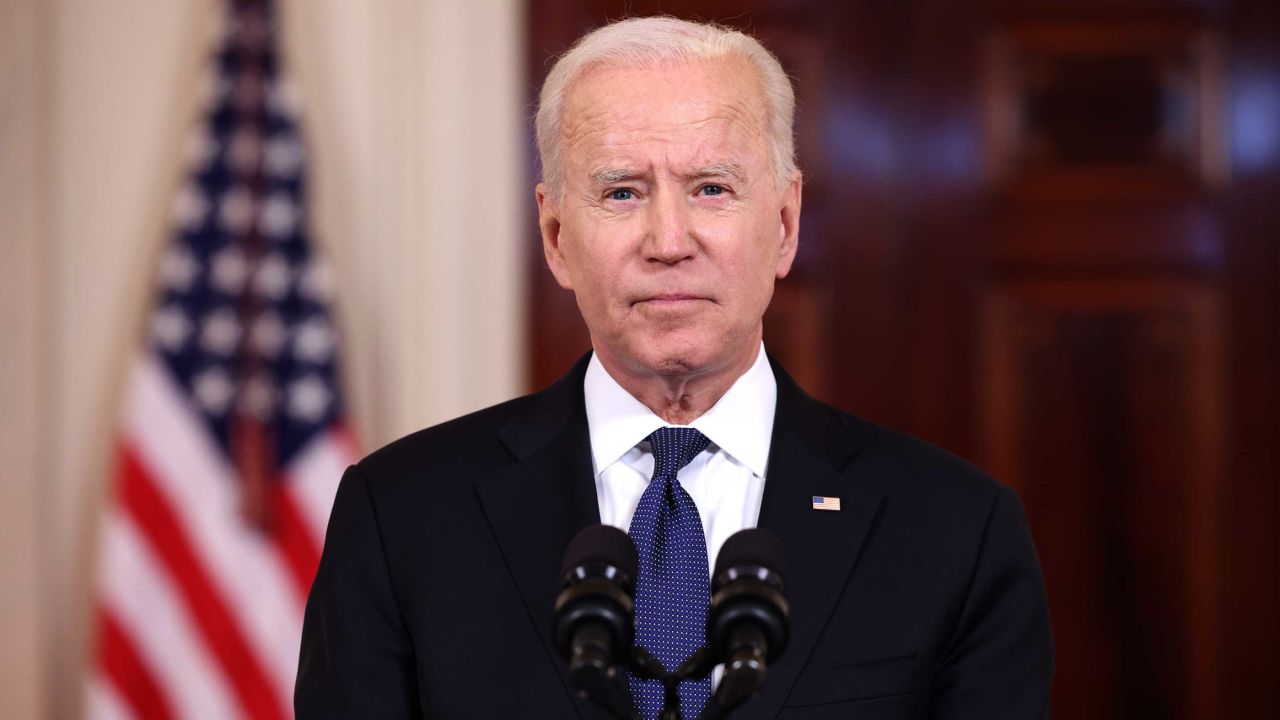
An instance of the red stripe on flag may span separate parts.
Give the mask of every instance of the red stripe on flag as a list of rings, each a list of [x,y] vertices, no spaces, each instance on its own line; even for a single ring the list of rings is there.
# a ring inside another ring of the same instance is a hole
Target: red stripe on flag
[[[107,610],[98,608],[98,666],[133,710],[136,716],[145,720],[162,720],[175,717],[169,701],[134,645],[132,640],[120,622]]]
[[[174,580],[193,617],[203,639],[223,669],[241,706],[250,718],[262,720],[283,720],[282,702],[237,626],[229,610],[209,579],[187,535],[175,520],[176,516],[133,448],[126,444],[121,447],[120,493],[122,502]]]
[[[305,603],[313,579],[319,564],[321,549],[288,489],[288,477],[272,482],[273,507],[275,511],[275,535],[301,602]]]

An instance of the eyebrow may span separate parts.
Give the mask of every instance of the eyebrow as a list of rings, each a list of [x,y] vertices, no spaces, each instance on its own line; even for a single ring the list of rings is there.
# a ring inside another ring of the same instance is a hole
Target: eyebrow
[[[709,164],[696,169],[684,175],[685,179],[693,180],[717,177],[727,177],[739,182],[743,181],[746,175],[742,165],[732,161],[723,161]],[[591,171],[590,176],[596,186],[604,187],[646,176],[644,172],[629,168],[621,167],[604,167]]]
[[[633,169],[617,167],[603,167],[592,171],[590,175],[594,184],[601,187],[613,185],[624,181],[641,177],[644,173]]]
[[[715,177],[727,177],[739,182],[743,181],[746,175],[743,167],[738,163],[731,161],[723,161],[710,164],[697,169],[687,175],[687,179],[701,179]]]

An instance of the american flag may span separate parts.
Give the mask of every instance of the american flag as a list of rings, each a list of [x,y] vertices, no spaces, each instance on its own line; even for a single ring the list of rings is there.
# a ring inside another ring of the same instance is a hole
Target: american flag
[[[302,146],[293,102],[280,76],[271,8],[266,1],[228,0],[226,31],[214,56],[212,94],[190,149],[186,180],[174,202],[171,234],[159,262],[158,285],[147,323],[147,338],[127,378],[113,490],[101,524],[95,654],[84,703],[89,718],[289,718],[304,605],[318,560],[328,514],[341,472],[355,457],[355,446],[344,424],[337,388],[336,334],[329,310],[331,279],[310,248],[303,216]]]
[[[841,509],[840,497],[818,496],[812,496],[812,508],[815,510],[838,511]]]

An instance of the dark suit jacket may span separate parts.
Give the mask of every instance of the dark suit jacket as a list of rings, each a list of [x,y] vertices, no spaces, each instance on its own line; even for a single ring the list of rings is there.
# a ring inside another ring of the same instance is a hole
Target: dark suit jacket
[[[306,609],[295,703],[299,720],[322,718],[606,718],[595,706],[574,697],[549,638],[559,563],[570,538],[582,527],[599,522],[582,389],[586,358],[551,388],[412,434],[374,453],[346,472],[336,496],[321,562]],[[942,450],[835,410],[805,395],[776,363],[778,404],[759,525],[778,533],[789,550],[792,643],[769,672],[764,690],[733,713],[734,718],[1039,718],[1047,713],[1053,662],[1049,620],[1043,582],[1022,507],[1014,493]],[[841,497],[841,511],[814,511],[810,505],[814,495]]]

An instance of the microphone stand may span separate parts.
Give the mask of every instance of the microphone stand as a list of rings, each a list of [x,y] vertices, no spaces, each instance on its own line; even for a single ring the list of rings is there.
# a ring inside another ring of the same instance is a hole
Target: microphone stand
[[[658,716],[658,720],[683,720],[680,706],[678,684],[684,679],[704,679],[714,667],[707,648],[701,648],[692,655],[674,672],[668,672],[660,661],[642,646],[634,645],[628,660],[627,669],[638,678],[659,680],[664,687],[664,705]],[[636,710],[624,676],[613,667],[606,668],[597,662],[570,662],[570,679],[580,695],[594,701],[618,720],[644,720]]]
[[[681,681],[688,679],[699,680],[709,675],[714,665],[710,660],[710,653],[704,645],[687,658],[675,672],[668,672],[661,662],[644,647],[638,645],[633,647],[631,661],[629,668],[636,677],[643,679],[656,679],[662,683],[664,690],[664,705],[656,720],[683,720],[680,704],[678,686]]]
[[[678,685],[685,680],[702,680],[712,673],[715,663],[707,646],[700,648],[687,658],[675,672],[668,672],[661,662],[642,646],[634,645],[626,668],[638,678],[659,680],[664,687],[664,705],[656,720],[683,720],[680,704]],[[765,659],[756,649],[750,650],[743,648],[730,657],[720,684],[696,720],[720,720],[761,688],[765,674]],[[590,698],[619,720],[643,720],[636,710],[624,677],[611,666],[607,672],[595,672],[580,674],[571,673],[581,695]]]
[[[575,648],[574,656],[570,658],[568,672],[571,684],[576,688],[579,696],[593,701],[609,712],[611,716],[620,720],[643,720],[635,709],[624,674],[619,672],[617,667],[610,663],[606,651],[608,637],[606,630],[598,625],[590,625],[584,628],[588,641],[582,648]]]
[[[725,671],[717,688],[697,720],[720,720],[760,690],[764,682],[766,671],[766,658],[761,650],[763,642],[748,642],[733,648],[725,665]],[[760,632],[755,628],[745,629],[748,639]]]

